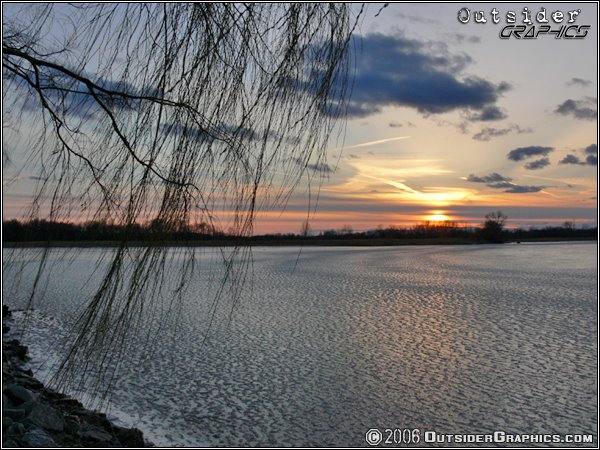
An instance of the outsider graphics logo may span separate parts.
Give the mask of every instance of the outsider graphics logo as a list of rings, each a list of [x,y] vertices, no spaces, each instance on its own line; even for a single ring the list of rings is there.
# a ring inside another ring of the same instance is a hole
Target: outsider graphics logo
[[[542,35],[553,35],[557,39],[584,39],[587,35],[590,25],[580,25],[576,23],[581,10],[577,9],[564,13],[559,10],[550,13],[543,7],[535,14],[525,6],[520,14],[522,24],[517,24],[517,12],[510,10],[503,14],[506,25],[501,30],[499,36],[503,39],[509,39],[512,35],[517,39],[536,39]],[[467,24],[473,19],[474,23],[487,23],[488,19],[497,25],[502,21],[502,14],[494,7],[486,18],[485,11],[471,11],[468,7],[463,7],[458,12],[458,20],[463,24]]]

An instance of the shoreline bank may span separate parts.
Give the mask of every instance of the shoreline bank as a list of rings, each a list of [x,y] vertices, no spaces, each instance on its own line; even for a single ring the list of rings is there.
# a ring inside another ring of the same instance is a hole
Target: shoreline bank
[[[261,247],[283,247],[287,246],[294,247],[367,247],[449,245],[487,245],[491,243],[474,240],[457,238],[372,238],[328,239],[269,239],[254,238],[243,240],[224,240],[182,241],[131,241],[127,243],[127,247],[145,247],[149,246],[164,247],[242,247],[246,246]],[[2,247],[7,248],[104,248],[118,247],[123,244],[118,241],[24,241],[20,242],[3,242]],[[508,240],[503,244],[520,243],[564,243],[597,242],[596,238],[529,238],[531,239]]]
[[[3,388],[2,425],[3,429],[2,448],[11,447],[151,447],[154,446],[145,440],[142,432],[136,428],[124,428],[111,423],[105,413],[85,409],[80,401],[46,387],[43,383],[36,379],[32,371],[23,367],[28,359],[28,348],[16,339],[7,336],[12,324],[11,311],[3,305],[2,317],[3,327],[2,352],[2,382]]]

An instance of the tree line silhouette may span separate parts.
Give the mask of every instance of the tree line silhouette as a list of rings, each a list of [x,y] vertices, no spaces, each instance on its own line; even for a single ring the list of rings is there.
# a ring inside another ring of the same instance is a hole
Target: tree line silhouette
[[[118,242],[126,237],[128,241],[147,242],[176,242],[194,244],[238,243],[242,242],[264,244],[290,243],[342,244],[348,241],[353,241],[359,244],[384,243],[395,241],[417,242],[422,240],[461,243],[473,243],[477,242],[496,243],[535,240],[568,239],[577,240],[597,239],[597,227],[578,227],[572,222],[568,221],[556,226],[508,229],[504,228],[506,217],[499,212],[487,214],[484,224],[478,227],[462,226],[454,221],[427,221],[408,227],[382,226],[366,231],[354,231],[351,226],[346,225],[338,229],[329,229],[316,233],[304,229],[297,233],[279,233],[245,237],[222,231],[204,223],[191,225],[167,226],[155,220],[145,224],[134,224],[127,227],[103,221],[92,221],[81,223],[76,223],[42,220],[38,219],[26,221],[10,220],[3,221],[3,242]]]

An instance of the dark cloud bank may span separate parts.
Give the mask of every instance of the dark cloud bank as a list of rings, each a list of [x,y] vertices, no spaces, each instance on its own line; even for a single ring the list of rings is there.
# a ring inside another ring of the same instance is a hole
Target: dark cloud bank
[[[577,86],[586,87],[592,84],[593,83],[589,80],[583,79],[578,77],[574,77],[566,83],[569,86]]]
[[[521,161],[528,158],[532,157],[541,156],[546,156],[555,149],[553,147],[533,146],[526,147],[521,147],[510,151],[507,155],[508,159],[514,161]]]
[[[467,54],[451,54],[441,45],[434,49],[430,45],[400,36],[389,36],[381,34],[370,34],[354,40],[354,46],[357,50],[356,69],[348,111],[350,117],[362,117],[379,112],[384,106],[401,106],[414,108],[424,115],[442,113],[457,110],[470,110],[469,118],[474,121],[487,121],[504,119],[507,115],[494,104],[503,93],[511,88],[507,82],[494,83],[479,77],[462,75],[463,70],[472,60]]]
[[[597,116],[597,99],[586,97],[585,99],[579,100],[568,99],[561,104],[555,109],[555,113],[565,116],[571,116],[577,119],[584,120],[596,120]]]
[[[467,181],[475,183],[483,183],[487,186],[494,189],[501,189],[506,193],[513,193],[517,194],[522,193],[533,193],[538,192],[545,188],[545,186],[535,186],[519,185],[512,182],[512,178],[504,176],[495,172],[488,175],[480,176],[472,174],[466,178]]]
[[[529,133],[533,132],[533,128],[522,128],[515,124],[510,125],[510,126],[503,128],[486,127],[477,133],[473,135],[473,139],[481,141],[488,141],[493,138],[503,136],[515,132],[518,134]]]
[[[574,154],[570,154],[564,157],[558,164],[583,165],[597,166],[598,160],[597,155],[598,151],[597,144],[592,144],[581,150],[584,156],[583,159],[578,156]]]
[[[550,165],[550,160],[547,158],[543,158],[527,163],[524,167],[528,170],[537,170],[545,167],[549,165]]]

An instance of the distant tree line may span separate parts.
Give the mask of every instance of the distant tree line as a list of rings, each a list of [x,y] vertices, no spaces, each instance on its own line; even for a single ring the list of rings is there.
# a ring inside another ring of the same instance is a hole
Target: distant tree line
[[[524,229],[520,228],[507,231],[507,236],[514,240],[543,239],[563,238],[584,239],[597,239],[597,227],[589,228],[575,228],[573,222],[566,222],[561,226],[549,226],[542,228],[536,228]]]
[[[125,239],[135,241],[150,241],[161,240],[188,241],[218,237],[224,234],[203,223],[190,226],[184,224],[167,226],[156,219],[144,225],[135,223],[128,226],[113,224],[103,221],[92,221],[81,223],[76,223],[42,220],[36,219],[22,222],[14,219],[3,222],[3,242],[61,241],[119,241]]]
[[[408,227],[379,227],[375,229],[362,232],[354,232],[347,226],[337,229],[326,230],[314,238],[342,239],[350,239],[363,238],[412,240],[425,239],[444,239],[491,243],[516,242],[523,240],[580,239],[584,240],[597,238],[597,227],[587,227],[577,228],[573,222],[565,222],[559,226],[554,226],[509,229],[504,228],[507,217],[500,212],[487,214],[486,219],[482,226],[462,226],[454,221],[427,221]]]
[[[572,222],[566,222],[559,226],[548,226],[541,228],[525,228],[508,229],[504,228],[507,218],[499,211],[487,215],[484,224],[479,227],[462,226],[454,221],[423,222],[410,227],[382,226],[366,231],[354,231],[351,226],[346,225],[338,229],[330,229],[317,233],[310,233],[304,224],[299,233],[275,234],[241,238],[233,234],[229,234],[202,223],[190,226],[183,223],[179,225],[165,225],[156,220],[145,224],[136,224],[126,227],[101,221],[93,221],[81,223],[58,222],[43,220],[33,220],[22,222],[14,219],[3,222],[3,242],[28,242],[45,241],[54,242],[61,241],[70,242],[93,241],[104,242],[121,240],[125,237],[130,241],[175,241],[190,242],[213,241],[254,241],[267,244],[305,242],[342,244],[346,241],[362,242],[373,241],[407,241],[436,240],[442,242],[479,242],[496,243],[535,240],[565,239],[584,240],[597,238],[597,227],[579,228]]]

